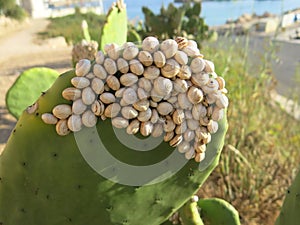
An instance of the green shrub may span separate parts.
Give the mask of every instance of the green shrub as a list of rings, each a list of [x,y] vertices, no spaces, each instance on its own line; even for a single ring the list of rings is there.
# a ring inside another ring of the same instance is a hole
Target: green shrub
[[[17,20],[20,21],[24,20],[26,18],[27,14],[24,9],[17,5],[14,5],[13,7],[6,9],[4,13],[5,15],[6,16]]]
[[[105,19],[105,15],[98,15],[94,13],[89,12],[85,14],[78,12],[74,14],[62,17],[54,18],[50,19],[51,23],[50,24],[45,32],[40,33],[40,36],[45,38],[61,36],[64,36],[67,42],[67,43],[71,44],[80,42],[84,38],[82,32],[81,25],[83,20],[86,20],[90,28],[89,32],[92,40],[99,40],[100,38],[101,26],[103,26]],[[98,29],[91,29],[96,27]]]

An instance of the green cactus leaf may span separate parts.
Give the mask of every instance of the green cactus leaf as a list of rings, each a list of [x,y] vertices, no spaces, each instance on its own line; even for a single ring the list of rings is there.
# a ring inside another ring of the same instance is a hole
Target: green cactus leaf
[[[180,209],[180,217],[184,225],[204,225],[199,213],[197,205],[197,202],[193,202],[189,201]]]
[[[33,104],[38,97],[52,85],[55,80],[59,75],[59,73],[53,69],[40,67],[42,68],[32,68],[22,72],[12,86],[8,91],[6,97],[6,105],[10,113],[17,119],[19,118],[23,111],[26,107]]]
[[[216,225],[224,224],[225,225],[240,225],[239,215],[237,210],[229,203],[226,201],[222,199],[216,198],[209,198],[207,199],[201,199],[198,201],[198,205],[200,208],[200,214],[205,224]]]
[[[226,116],[219,124],[219,131],[212,136],[212,142],[208,144],[206,158],[200,165],[192,160],[186,161],[183,155],[163,141],[150,151],[137,151],[123,144],[120,140],[133,138],[133,135],[128,135],[121,129],[117,129],[119,137],[117,137],[110,120],[98,121],[97,126],[93,128],[85,128],[78,132],[63,136],[59,136],[55,130],[55,125],[45,124],[41,119],[41,115],[52,110],[54,106],[64,103],[72,104],[62,98],[61,93],[64,89],[71,86],[70,80],[75,74],[73,70],[60,76],[53,85],[44,95],[40,96],[36,103],[37,109],[33,111],[25,110],[16,125],[0,158],[0,224],[9,225],[19,225],[28,224],[33,225],[76,224],[80,225],[84,224],[95,225],[101,224],[110,225],[116,224],[141,225],[139,224],[150,225],[160,224],[165,221],[194,195],[218,163],[227,127]],[[147,148],[147,138],[140,140],[140,147]],[[150,168],[159,168],[159,170],[146,170]],[[111,157],[118,160],[110,161]],[[156,141],[160,138],[150,140]],[[137,182],[133,186],[132,182]]]
[[[292,184],[288,189],[282,206],[281,211],[276,221],[275,225],[293,225],[299,223],[296,221],[300,221],[300,196],[299,192],[300,188],[300,171],[299,171]]]
[[[101,36],[100,45],[100,49],[104,51],[104,46],[109,43],[115,43],[119,45],[120,46],[124,44],[127,40],[127,17],[126,6],[121,3],[123,2],[119,0],[117,4],[112,6],[109,11],[106,17],[106,21],[102,29]]]

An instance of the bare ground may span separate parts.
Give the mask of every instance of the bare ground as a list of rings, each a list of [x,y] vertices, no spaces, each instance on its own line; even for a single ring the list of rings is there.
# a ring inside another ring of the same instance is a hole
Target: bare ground
[[[61,38],[41,41],[37,37],[37,33],[45,29],[49,22],[43,18],[38,20],[34,20],[28,21],[21,26],[19,26],[15,29],[11,28],[9,29],[0,27],[0,155],[4,148],[8,138],[16,123],[16,119],[8,113],[5,103],[5,96],[8,90],[20,74],[23,71],[29,68],[36,67],[48,67],[56,70],[61,73],[71,69],[71,46],[67,46]]]

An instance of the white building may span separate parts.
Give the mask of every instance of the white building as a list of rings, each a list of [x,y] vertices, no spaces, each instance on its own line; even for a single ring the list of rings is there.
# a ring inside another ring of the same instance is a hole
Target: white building
[[[75,11],[75,7],[80,7],[82,13],[83,12],[92,11],[98,14],[102,14],[103,12],[103,4],[102,0],[16,0],[16,2],[26,10],[32,18],[42,18],[55,17],[62,16],[74,13]]]

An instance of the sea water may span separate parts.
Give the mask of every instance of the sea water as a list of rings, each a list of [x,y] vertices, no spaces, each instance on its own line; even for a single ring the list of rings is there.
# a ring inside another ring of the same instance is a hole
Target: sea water
[[[245,13],[251,14],[256,13],[257,15],[261,15],[266,12],[274,14],[281,15],[285,12],[296,8],[300,8],[300,0],[241,0],[223,1],[218,0],[214,1],[202,1],[202,11],[200,16],[204,18],[206,23],[210,26],[220,25],[224,24],[228,20],[235,20],[241,15]],[[145,6],[152,10],[155,14],[159,13],[160,9],[163,4],[166,8],[169,3],[173,3],[177,7],[181,6],[182,3],[174,3],[174,0],[124,0],[127,6],[127,10],[128,18],[136,21],[145,19],[142,11],[142,7]],[[103,5],[106,13],[111,5],[116,0],[103,0]]]

